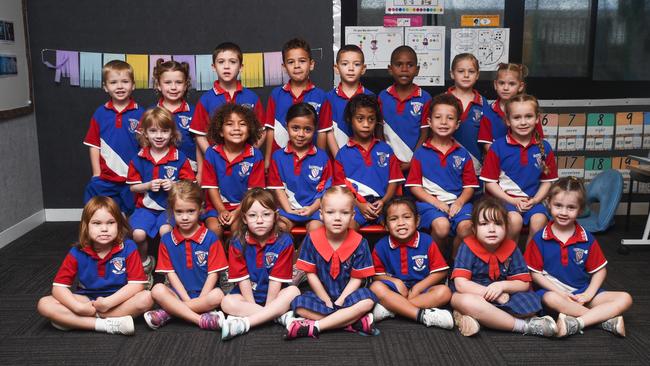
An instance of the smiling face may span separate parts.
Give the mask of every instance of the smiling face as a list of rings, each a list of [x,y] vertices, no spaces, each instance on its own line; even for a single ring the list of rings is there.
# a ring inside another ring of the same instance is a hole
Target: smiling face
[[[429,121],[429,125],[433,133],[437,136],[445,138],[452,136],[459,126],[459,120],[457,115],[457,111],[455,107],[447,104],[436,104],[432,110],[431,117]]]
[[[562,228],[570,228],[574,226],[575,222],[581,211],[580,199],[580,193],[577,191],[559,191],[549,199],[549,207],[550,213],[556,225]]]
[[[271,209],[264,207],[259,201],[255,201],[248,210],[242,217],[243,222],[247,225],[248,231],[252,234],[254,238],[258,240],[267,238],[273,229],[277,217],[276,212]]]
[[[225,50],[218,53],[216,57],[212,66],[216,73],[220,82],[227,83],[231,83],[235,81],[243,65],[241,63],[239,59],[239,55],[235,52],[231,50]]]
[[[353,203],[352,198],[348,195],[343,193],[335,192],[324,197],[321,204],[321,214],[324,225],[326,229],[330,234],[339,235],[346,232],[354,214]]]
[[[290,141],[292,145],[296,150],[301,151],[308,149],[312,143],[315,130],[315,122],[312,116],[299,116],[293,118],[287,122],[287,127]]]
[[[121,71],[111,70],[107,72],[103,88],[109,95],[113,101],[114,104],[123,104],[128,101],[135,87],[135,85],[128,71],[124,70]]]
[[[88,236],[93,247],[97,251],[105,250],[113,245],[117,237],[118,231],[118,224],[116,219],[104,208],[99,208],[90,218],[88,225]]]
[[[471,90],[479,78],[479,73],[478,69],[475,64],[471,59],[462,59],[457,62],[454,68],[450,71],[450,75],[453,80],[456,87],[463,90]]]
[[[504,100],[508,100],[515,95],[521,93],[524,88],[524,82],[520,80],[519,73],[514,71],[508,70],[502,70],[497,73],[497,78],[494,82],[494,87],[500,99]]]
[[[225,142],[234,145],[241,145],[245,144],[249,136],[249,125],[247,121],[245,121],[243,117],[236,113],[232,113],[226,117],[222,125],[220,134],[223,138]]]
[[[334,66],[335,73],[340,76],[342,82],[349,84],[353,84],[358,83],[362,75],[365,74],[366,69],[366,65],[364,64],[363,55],[358,52],[350,51],[340,53],[337,63]]]
[[[166,102],[174,104],[180,101],[184,97],[187,87],[187,82],[185,75],[182,71],[166,71],[160,75],[157,88]]]
[[[172,135],[172,130],[168,128],[163,128],[157,125],[153,125],[142,131],[149,144],[152,150],[159,151],[164,149],[168,147],[170,143]]]
[[[285,51],[283,65],[292,81],[297,82],[304,82],[308,80],[310,72],[313,70],[315,64],[306,50],[299,48],[295,48]]]
[[[177,198],[174,203],[173,212],[175,223],[181,233],[186,237],[191,235],[195,232],[199,225],[200,206],[196,202],[180,199],[182,198]]]
[[[532,101],[525,101],[521,102],[517,101],[509,104],[507,109],[506,122],[513,137],[518,140],[527,140],[531,138],[538,120],[538,117],[535,105]]]
[[[415,53],[404,51],[395,55],[391,61],[391,63],[388,67],[388,72],[393,78],[396,84],[400,86],[408,86],[412,84],[414,79],[419,74],[419,67],[417,64],[417,59]]]
[[[419,222],[419,218],[416,219],[416,214],[411,210],[407,204],[396,203],[387,208],[385,223],[391,237],[402,243],[406,242],[411,239],[416,232]]]

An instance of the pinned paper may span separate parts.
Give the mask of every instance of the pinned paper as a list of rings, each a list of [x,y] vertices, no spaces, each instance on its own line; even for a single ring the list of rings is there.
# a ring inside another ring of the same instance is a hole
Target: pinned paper
[[[639,162],[628,157],[613,157],[612,160],[612,168],[618,170],[622,174],[624,186],[623,190],[624,194],[629,192],[630,170],[630,166],[638,166]],[[635,181],[633,187],[633,192],[638,192],[638,183],[640,182]]]
[[[243,68],[241,72],[241,79],[243,87],[252,88],[264,87],[264,70],[263,53],[243,53]]]
[[[264,52],[264,75],[265,85],[268,86],[282,85],[286,83],[289,79],[288,75],[285,69],[282,65],[282,52]]]
[[[509,58],[509,28],[495,28],[489,29],[467,28],[451,29],[450,65],[454,57],[461,53],[471,53],[478,59],[480,71],[496,71],[499,64],[508,62]]]
[[[445,26],[426,26],[424,27],[413,27],[405,28],[405,44],[409,46],[415,50],[420,68],[419,72],[413,81],[418,85],[423,86],[444,85],[445,76],[445,61],[444,57],[445,45]]]
[[[583,178],[585,170],[585,156],[561,156],[557,158],[558,176],[560,177],[575,176],[573,177]]]
[[[42,62],[47,66],[56,70],[54,79],[56,83],[60,83],[62,77],[68,77],[71,86],[79,86],[79,66],[78,51],[70,51],[56,50],[55,53],[56,58],[54,64],[45,60],[44,52],[49,50],[42,50]]]
[[[542,124],[543,131],[544,135],[544,139],[550,144],[553,150],[556,150],[558,133],[558,114],[542,114],[540,123]]]
[[[385,15],[383,19],[383,27],[419,27],[423,25],[423,17],[420,15]]]
[[[586,115],[583,113],[571,113],[567,114],[559,114],[559,121],[557,149],[559,151],[578,151],[584,149],[586,128]]]
[[[385,0],[385,13],[390,14],[444,14],[444,0]]]
[[[212,55],[208,54],[209,55],[196,55],[196,87],[197,90],[208,90],[212,88],[215,80],[216,76],[212,68]]]
[[[148,88],[148,80],[149,82],[148,73],[149,69],[148,60],[148,55],[134,54],[126,54],[126,62],[130,64],[134,71],[135,84],[136,88],[140,89],[144,89]]]
[[[614,114],[610,113],[590,113],[587,117],[587,130],[585,144],[585,150],[596,151],[611,150],[613,145],[614,129]]]
[[[584,177],[585,181],[585,184],[589,184],[593,178],[603,171],[612,168],[612,159],[609,157],[597,157],[593,158],[585,158],[585,173]]]
[[[102,53],[83,52],[79,52],[79,58],[80,70],[79,74],[80,80],[80,86],[84,88],[100,88],[102,85]]]
[[[154,69],[156,65],[158,59],[162,59],[165,61],[169,61],[172,59],[171,55],[149,55],[149,75],[152,75],[149,79],[149,88],[153,88],[154,86]]]
[[[175,61],[181,63],[186,62],[189,66],[189,72],[191,85],[196,89],[196,68],[195,59],[194,55],[173,55],[172,58]]]
[[[103,56],[103,65],[104,65],[109,62],[114,60],[125,61],[126,61],[126,55],[124,54],[110,53],[104,53]]]
[[[642,145],[643,123],[644,117],[642,112],[621,112],[616,114],[616,125],[615,148],[617,150],[641,149]]]
[[[402,27],[355,27],[345,27],[345,44],[353,44],[358,46],[363,50],[366,65],[368,69],[386,69],[390,62],[390,55],[394,49],[404,44],[404,31]]]

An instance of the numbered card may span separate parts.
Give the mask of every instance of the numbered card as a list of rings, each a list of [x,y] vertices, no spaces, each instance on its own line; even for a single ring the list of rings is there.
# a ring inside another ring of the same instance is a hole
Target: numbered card
[[[580,151],[584,149],[586,129],[586,115],[583,113],[571,113],[567,114],[559,114],[558,118],[559,124],[558,130],[557,149],[559,151]]]
[[[623,176],[624,184],[623,193],[629,193],[630,173],[630,166],[638,166],[639,162],[628,157],[612,157],[612,168],[618,170]],[[638,182],[635,181],[633,187],[633,192],[638,192]]]
[[[559,177],[565,177],[572,176],[580,178],[583,178],[585,173],[585,156],[562,156],[557,158],[558,160],[558,173]]]
[[[622,112],[616,114],[616,124],[615,147],[616,150],[622,150],[641,149],[642,145],[643,123],[644,117],[642,112]]]
[[[586,184],[590,183],[593,178],[604,170],[612,168],[612,161],[611,157],[597,157],[593,158],[585,158],[585,172],[584,176]]]
[[[585,150],[592,151],[598,151],[611,150],[613,145],[615,117],[613,113],[591,113],[587,115],[587,130],[585,144]]]
[[[644,117],[644,130],[643,135],[644,133],[643,142],[643,149],[650,149],[650,112],[645,112],[643,113]]]
[[[558,118],[559,120],[558,114],[542,114],[540,122],[543,128],[544,138],[551,146],[554,151],[557,150],[558,122]]]

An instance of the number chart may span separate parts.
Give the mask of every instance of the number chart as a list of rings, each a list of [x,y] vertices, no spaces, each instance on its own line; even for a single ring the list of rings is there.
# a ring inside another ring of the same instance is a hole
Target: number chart
[[[584,149],[585,142],[586,122],[586,115],[583,113],[570,113],[566,114],[560,114],[558,118],[559,122],[557,148],[558,151],[580,151]]]
[[[585,144],[585,150],[592,151],[604,151],[612,149],[614,132],[614,114],[610,113],[589,113],[587,116],[587,128]]]
[[[544,138],[551,146],[554,151],[557,149],[558,127],[558,121],[559,119],[558,114],[553,114],[547,113],[541,115],[540,122],[542,125],[543,130]]]

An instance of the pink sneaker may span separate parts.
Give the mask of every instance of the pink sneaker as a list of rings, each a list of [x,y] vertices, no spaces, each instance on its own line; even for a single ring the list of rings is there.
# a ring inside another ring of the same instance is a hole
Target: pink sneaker
[[[168,323],[171,317],[165,310],[161,309],[157,309],[146,312],[143,316],[147,324],[151,329],[155,330],[163,326]]]
[[[222,328],[223,322],[225,318],[224,314],[220,311],[212,311],[210,312],[201,314],[200,318],[199,327],[205,330],[217,330]]]
[[[290,340],[295,339],[301,337],[307,337],[318,338],[319,334],[318,330],[315,326],[315,321],[307,319],[301,320],[295,320],[288,325],[285,333],[284,334],[284,340]]]
[[[374,327],[374,318],[372,313],[369,313],[364,316],[353,323],[345,327],[344,330],[349,332],[358,333],[356,332],[362,333],[366,335],[374,335],[378,332]]]

